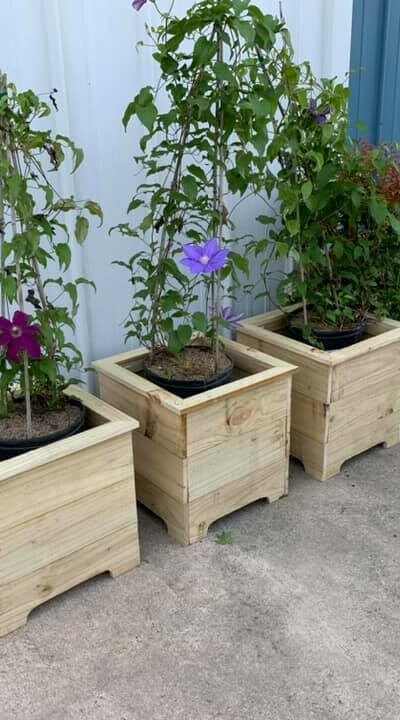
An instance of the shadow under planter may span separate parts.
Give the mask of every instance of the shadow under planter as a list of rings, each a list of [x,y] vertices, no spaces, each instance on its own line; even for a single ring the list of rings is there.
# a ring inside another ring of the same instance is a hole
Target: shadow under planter
[[[138,422],[75,386],[65,391],[69,396],[79,398],[86,410],[86,429],[75,435],[0,463],[0,637],[26,623],[29,612],[38,605],[96,575],[109,571],[113,577],[136,567],[140,563],[134,478],[132,433],[138,426]]]
[[[234,379],[223,386],[183,399],[159,387],[142,376],[143,361],[149,352],[144,348],[93,363],[99,377],[101,398],[138,419],[141,427],[134,440],[137,496],[139,501],[162,518],[167,525],[169,534],[184,544],[191,544],[206,536],[209,524],[221,517],[260,498],[266,498],[271,502],[287,494],[291,380],[294,367],[232,341],[221,339],[225,352],[234,362]]]
[[[291,454],[302,462],[308,474],[319,480],[326,480],[339,472],[344,461],[378,444],[393,445],[400,441],[400,323],[387,319],[378,322],[372,318],[368,323],[365,339],[348,347],[333,351],[324,351],[287,337],[283,333],[286,323],[285,315],[280,311],[273,311],[242,321],[238,334],[238,340],[285,361],[297,365],[299,369],[293,379],[292,412]]]

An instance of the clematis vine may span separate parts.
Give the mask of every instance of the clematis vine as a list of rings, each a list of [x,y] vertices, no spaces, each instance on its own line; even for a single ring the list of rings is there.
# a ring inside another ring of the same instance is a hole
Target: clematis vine
[[[315,120],[316,123],[320,125],[325,124],[328,120],[328,116],[330,113],[330,109],[329,107],[323,110],[317,107],[317,101],[315,98],[311,98],[308,110],[309,112]]]
[[[146,4],[147,0],[133,0],[132,5],[133,9],[137,10],[138,11]]]
[[[222,269],[226,264],[229,253],[228,248],[220,248],[217,238],[213,237],[206,241],[203,246],[199,245],[189,244],[184,245],[182,249],[186,257],[180,260],[181,264],[186,266],[193,274],[206,273],[211,273]]]
[[[18,364],[22,362],[21,353],[25,353],[32,359],[40,359],[41,355],[41,347],[38,339],[41,333],[39,326],[29,324],[32,317],[21,311],[16,311],[11,321],[5,317],[0,317],[0,345],[6,349],[5,356],[8,361]]]

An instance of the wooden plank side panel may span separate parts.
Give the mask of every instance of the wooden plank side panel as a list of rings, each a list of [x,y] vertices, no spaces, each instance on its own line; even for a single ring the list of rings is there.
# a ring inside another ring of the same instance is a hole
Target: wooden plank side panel
[[[138,501],[161,518],[166,523],[169,535],[184,545],[189,544],[188,520],[188,503],[182,503],[172,497],[139,473],[136,473],[136,489]]]
[[[329,423],[330,405],[314,399],[301,393],[293,391],[292,398],[292,405],[291,422],[292,432],[297,431],[308,437],[309,437],[320,443],[327,442],[328,436]]]
[[[4,635],[24,623],[29,613],[33,608],[58,594],[67,590],[103,572],[110,571],[113,576],[136,567],[140,562],[138,540],[136,526],[128,525],[119,529],[96,542],[39,569],[34,572],[8,584],[2,586],[0,594],[0,636]]]
[[[140,426],[136,433],[152,439],[159,445],[165,448],[175,455],[185,458],[186,450],[186,429],[185,416],[170,411],[161,405],[157,398],[149,393],[145,394],[137,392],[134,387],[129,388],[117,381],[105,376],[99,371],[100,394],[103,399],[125,413],[136,418]],[[136,376],[132,374],[132,383]]]
[[[60,558],[76,552],[81,548],[98,541],[122,527],[130,525],[137,530],[137,520],[134,487],[130,479],[115,484],[41,515],[19,525],[0,531],[0,594],[2,585],[16,580],[54,562]]]
[[[79,499],[123,480],[129,480],[133,484],[132,437],[130,432],[72,454],[63,459],[53,461],[0,482],[0,531],[22,523]]]
[[[365,425],[376,423],[377,431],[382,421],[386,429],[392,422],[393,428],[400,425],[400,377],[395,374],[382,381],[366,384],[363,390],[351,395],[347,395],[331,404],[329,414],[329,423],[327,440],[331,442],[338,438],[356,436],[362,433]]]
[[[266,386],[249,390],[238,395],[228,396],[219,402],[194,412],[189,412],[187,416],[187,451],[189,457],[221,444],[227,440],[235,437],[239,437],[251,431],[262,430],[275,424],[277,420],[284,418],[289,414],[288,401],[288,387],[290,388],[290,377]]]
[[[187,460],[174,455],[164,448],[158,445],[155,441],[138,434],[134,438],[135,464],[136,472],[143,477],[147,478],[152,484],[158,487],[169,496],[179,502],[186,503],[188,498],[187,465]]]
[[[279,335],[276,341],[273,334],[266,334],[261,337],[255,337],[252,333],[251,327],[247,326],[243,326],[238,333],[239,340],[286,362],[298,367],[298,371],[293,376],[293,390],[323,403],[329,402],[330,396],[331,373],[332,371],[330,364],[319,362],[316,358],[305,355],[300,351],[289,350],[279,344]]]
[[[232,437],[224,443],[198,453],[187,460],[189,502],[206,494],[215,491],[229,482],[240,481],[241,478],[251,475],[263,478],[268,467],[278,461],[284,462],[287,454],[286,441],[286,418],[278,420],[267,428],[258,429],[240,436]]]
[[[333,370],[332,393],[332,400],[337,400],[343,397],[366,393],[370,385],[382,382],[393,381],[397,375],[397,382],[400,382],[400,343],[398,340],[393,343],[356,356],[335,366]]]
[[[226,483],[217,490],[209,493],[191,502],[189,506],[189,543],[194,543],[206,535],[209,525],[216,520],[259,499],[264,498],[272,502],[287,494],[287,483],[288,467],[287,460],[281,460],[270,464],[263,474],[253,473],[243,477],[238,481]]]

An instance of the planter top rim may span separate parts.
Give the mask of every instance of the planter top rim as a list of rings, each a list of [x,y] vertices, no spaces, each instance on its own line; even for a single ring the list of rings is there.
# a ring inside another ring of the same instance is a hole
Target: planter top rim
[[[66,396],[78,398],[85,407],[104,418],[105,422],[95,427],[87,429],[75,435],[57,441],[41,448],[35,449],[13,458],[0,462],[0,483],[12,477],[45,465],[105,441],[134,430],[139,427],[138,421],[115,409],[100,399],[76,386],[69,386],[65,391]]]
[[[151,381],[128,369],[123,367],[124,362],[139,360],[149,353],[147,349],[138,349],[93,362],[93,367],[107,377],[113,379],[143,395],[150,396],[162,405],[177,414],[183,414],[217,401],[223,397],[240,393],[253,387],[282,379],[291,375],[297,370],[296,366],[272,357],[246,345],[223,338],[222,341],[225,349],[238,366],[240,355],[249,365],[254,364],[254,372],[249,371],[248,375],[221,386],[192,396],[188,398],[182,398],[168,391],[161,388]]]
[[[240,322],[244,333],[249,333],[260,340],[267,338],[274,344],[287,350],[304,355],[315,362],[331,366],[339,364],[386,346],[400,341],[400,322],[385,318],[379,321],[375,320],[372,315],[368,317],[371,323],[381,328],[381,332],[370,336],[350,346],[332,351],[328,351],[313,347],[304,342],[279,334],[276,329],[265,328],[264,324],[269,321],[278,320],[285,315],[280,309],[251,317]],[[290,306],[289,310],[293,309],[298,306]]]

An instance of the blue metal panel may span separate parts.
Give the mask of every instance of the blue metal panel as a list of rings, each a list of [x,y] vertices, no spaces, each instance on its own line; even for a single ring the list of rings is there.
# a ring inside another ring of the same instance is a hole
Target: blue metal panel
[[[375,143],[384,142],[400,141],[400,0],[354,0],[353,15],[350,88],[351,88],[350,110],[352,121],[351,135],[356,138],[365,137]],[[360,130],[355,127],[358,120],[367,125],[367,130]]]
[[[400,141],[400,98],[399,94],[400,70],[400,0],[387,0],[385,30],[383,38],[383,56],[378,126],[378,138],[379,142],[394,141]]]

